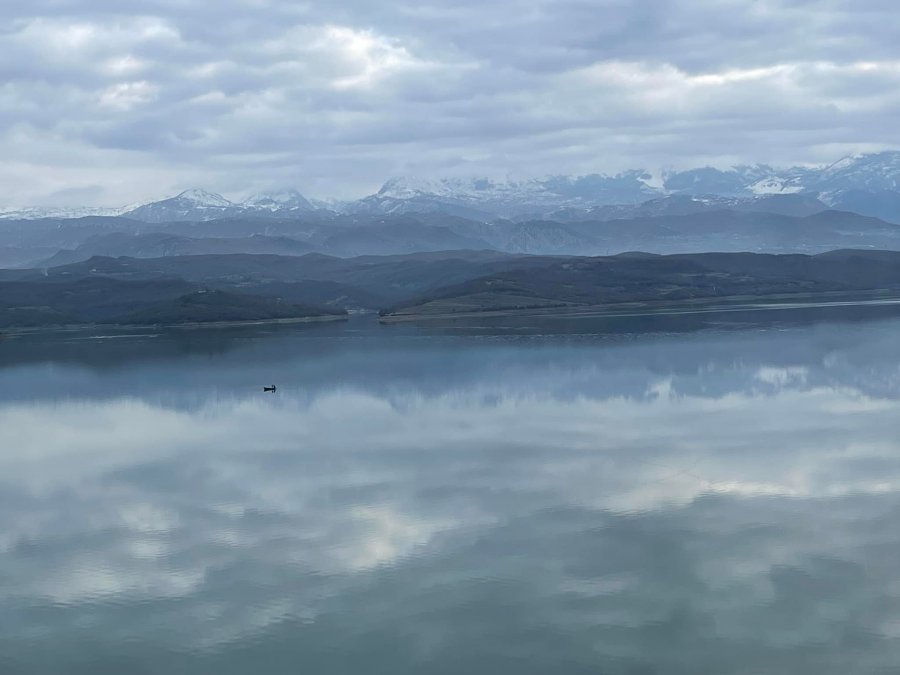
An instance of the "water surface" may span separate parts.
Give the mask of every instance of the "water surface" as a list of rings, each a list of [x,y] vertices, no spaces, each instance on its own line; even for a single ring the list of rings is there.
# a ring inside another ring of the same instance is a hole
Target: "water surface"
[[[366,316],[338,325],[31,335],[0,341],[0,670],[6,673],[587,673],[889,673],[900,663],[900,330],[898,309],[887,307],[642,317],[489,321],[429,327],[381,326]]]

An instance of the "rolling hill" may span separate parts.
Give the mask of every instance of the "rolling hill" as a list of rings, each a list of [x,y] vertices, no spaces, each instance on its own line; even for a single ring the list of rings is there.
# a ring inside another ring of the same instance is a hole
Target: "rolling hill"
[[[837,251],[814,256],[741,253],[718,253],[675,255],[629,254],[607,257],[556,260],[544,266],[527,269],[512,269],[434,290],[413,302],[382,313],[389,319],[419,318],[477,312],[577,306],[609,306],[624,303],[668,303],[702,299],[711,300],[747,296],[760,299],[790,295],[813,297],[830,292],[846,293],[882,290],[900,293],[900,252]]]

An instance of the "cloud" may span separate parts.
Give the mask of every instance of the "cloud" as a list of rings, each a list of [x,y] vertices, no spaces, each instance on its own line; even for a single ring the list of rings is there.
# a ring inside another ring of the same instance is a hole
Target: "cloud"
[[[780,0],[635,3],[622,0],[496,0],[492,2],[410,1],[305,3],[271,0],[148,2],[133,10],[105,0],[74,2],[42,0],[27,7],[4,7],[0,46],[7,57],[0,69],[0,148],[9,164],[0,171],[10,199],[39,201],[60,190],[103,184],[100,203],[132,202],[197,183],[235,196],[272,185],[292,184],[310,193],[356,196],[374,189],[388,174],[517,173],[527,175],[760,161],[778,164],[832,160],[842,151],[896,147],[900,50],[890,28],[895,10],[889,3],[873,0],[854,4]]]

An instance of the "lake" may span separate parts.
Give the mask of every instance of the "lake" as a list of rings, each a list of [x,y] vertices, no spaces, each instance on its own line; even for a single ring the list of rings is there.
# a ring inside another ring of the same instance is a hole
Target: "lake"
[[[900,313],[896,306],[857,306],[620,317],[510,318],[427,326],[382,326],[366,315],[344,323],[222,329],[50,333],[7,337],[0,348],[0,673],[91,674],[383,673],[830,674],[896,672],[900,656]]]

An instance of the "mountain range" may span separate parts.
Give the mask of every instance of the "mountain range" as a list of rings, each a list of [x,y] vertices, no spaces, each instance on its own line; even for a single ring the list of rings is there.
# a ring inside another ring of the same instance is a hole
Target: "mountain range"
[[[162,200],[113,209],[86,207],[8,209],[0,214],[3,219],[75,218],[91,216],[119,216],[147,223],[191,222],[250,216],[286,218],[306,216],[322,211],[345,215],[369,216],[417,213],[438,213],[482,221],[504,218],[526,220],[552,217],[564,220],[591,217],[627,218],[647,204],[682,197],[672,204],[697,211],[723,206],[753,209],[755,204],[770,202],[772,196],[801,196],[807,200],[817,200],[824,206],[900,222],[900,150],[851,156],[826,166],[777,169],[765,164],[739,166],[728,169],[705,167],[680,171],[665,171],[655,176],[645,170],[632,170],[613,175],[554,176],[521,180],[480,178],[425,179],[405,177],[389,179],[378,192],[355,201],[326,203],[310,199],[295,190],[258,194],[237,202],[201,189],[192,189]]]
[[[664,254],[716,251],[816,254],[839,248],[900,250],[900,225],[879,219],[831,209],[793,194],[767,198],[765,210],[750,209],[746,204],[705,203],[696,211],[679,196],[643,204],[629,215],[616,208],[584,214],[582,219],[558,220],[550,219],[481,221],[437,213],[366,216],[315,212],[297,218],[241,216],[190,222],[147,223],[121,217],[0,221],[0,267],[54,268],[99,256],[141,258],[241,254],[296,256],[317,253],[346,258],[367,255],[388,255],[457,250],[474,250],[533,255],[607,255],[631,251]]]
[[[838,249],[900,250],[900,152],[850,157],[827,167],[790,169],[779,173],[767,166],[739,167],[725,171],[708,168],[656,176],[637,171],[611,176],[558,177],[523,181],[459,180],[391,180],[376,194],[348,204],[327,204],[306,198],[296,190],[258,194],[238,202],[201,190],[105,214],[87,213],[37,218],[35,212],[0,219],[0,268],[51,271],[92,260],[203,260],[210,256],[231,260],[241,269],[243,257],[314,260],[310,254],[343,259],[463,251],[519,256],[607,256],[637,251],[664,255],[718,252],[815,255]],[[279,289],[290,302],[329,306],[338,297],[381,309],[394,293],[374,292],[366,284],[343,288],[346,280],[339,276],[326,279],[301,278],[308,283],[300,295],[294,286]],[[177,269],[171,276],[203,283],[186,269]]]

